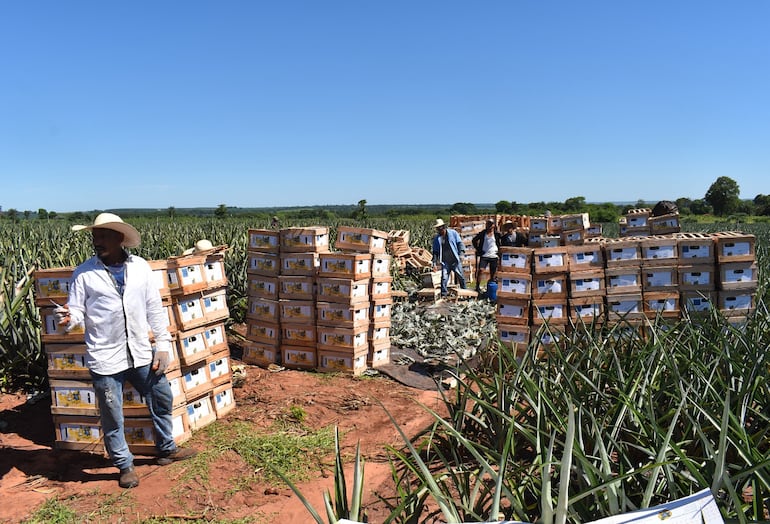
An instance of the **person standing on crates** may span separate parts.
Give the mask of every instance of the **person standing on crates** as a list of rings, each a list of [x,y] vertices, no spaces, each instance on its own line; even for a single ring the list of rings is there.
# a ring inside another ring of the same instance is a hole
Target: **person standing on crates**
[[[485,225],[485,229],[476,234],[472,240],[472,244],[475,250],[477,261],[477,265],[475,277],[476,286],[475,291],[480,293],[480,280],[482,271],[488,267],[490,272],[489,281],[495,280],[499,257],[499,250],[501,243],[501,236],[496,227],[494,219],[487,219]]]
[[[112,213],[100,213],[91,226],[74,225],[72,231],[91,230],[95,256],[80,264],[73,272],[67,304],[55,310],[61,326],[65,325],[68,331],[76,326],[84,325],[87,360],[97,398],[105,447],[114,465],[120,470],[119,486],[131,489],[140,483],[124,432],[123,387],[127,380],[145,399],[152,419],[159,464],[165,465],[194,456],[197,452],[193,449],[177,447],[172,432],[172,391],[164,373],[170,361],[172,347],[167,314],[163,308],[159,289],[152,276],[152,270],[145,259],[128,253],[125,249],[138,246],[141,240],[139,231]],[[156,349],[150,344],[150,330],[154,337]]]
[[[446,298],[448,291],[448,283],[450,274],[454,273],[459,284],[462,289],[466,288],[465,279],[463,273],[462,261],[465,253],[465,246],[459,234],[453,229],[449,229],[441,218],[435,220],[434,227],[437,233],[432,242],[432,259],[434,268],[441,268],[441,296]]]

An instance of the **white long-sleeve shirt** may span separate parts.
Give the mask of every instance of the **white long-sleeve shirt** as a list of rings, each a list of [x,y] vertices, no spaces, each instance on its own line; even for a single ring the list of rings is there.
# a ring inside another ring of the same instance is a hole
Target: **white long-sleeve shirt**
[[[150,340],[150,330],[154,337],[157,351],[171,351],[171,337],[168,329],[168,316],[163,307],[159,291],[152,277],[152,271],[145,259],[129,254],[125,264],[125,287],[122,298],[105,265],[95,256],[81,264],[74,270],[68,300],[71,326],[83,324],[85,328],[85,342],[87,350],[87,366],[99,375],[111,375],[130,368],[129,350],[134,367],[150,364],[153,358],[153,352]]]

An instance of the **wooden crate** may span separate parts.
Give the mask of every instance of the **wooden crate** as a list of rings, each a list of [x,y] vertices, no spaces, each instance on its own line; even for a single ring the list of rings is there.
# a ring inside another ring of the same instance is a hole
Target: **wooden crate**
[[[533,299],[532,304],[532,325],[541,325],[545,323],[556,325],[563,325],[567,323],[569,316],[567,298],[554,298],[552,299]]]
[[[643,304],[642,292],[638,293],[622,294],[607,296],[607,305],[606,303],[607,319],[610,321],[633,320],[637,320],[645,318]]]
[[[374,278],[386,277],[391,276],[391,269],[392,257],[387,254],[372,254],[371,277]]]
[[[320,301],[316,303],[316,321],[318,325],[330,327],[363,327],[368,326],[370,319],[370,304],[367,302],[362,302],[355,304],[349,304],[338,302],[328,302]],[[387,314],[387,318],[390,318],[390,308],[388,307]]]
[[[329,232],[328,227],[320,226],[314,226],[310,227],[297,227],[281,229],[279,234],[280,242],[280,250],[282,253],[287,252],[314,252],[319,253],[329,251]]]
[[[213,388],[227,383],[231,383],[232,376],[230,363],[231,365],[230,353],[228,349],[214,354],[212,354],[205,360],[208,367],[208,373]]]
[[[713,264],[699,264],[695,265],[678,265],[678,275],[679,287],[681,291],[706,291],[715,289],[715,277],[716,269]]]
[[[370,346],[367,356],[367,363],[370,367],[374,368],[385,365],[390,364],[391,346],[385,347],[383,346],[374,348]]]
[[[273,300],[277,300],[279,296],[279,277],[275,276],[270,276],[247,274],[247,280],[248,284],[247,295],[257,297]]]
[[[42,269],[34,271],[33,275],[35,282],[35,301],[38,306],[51,306],[51,300],[58,304],[62,304],[66,303],[74,267],[60,267],[58,268]]]
[[[679,268],[674,264],[669,266],[646,267],[641,270],[642,280],[642,287],[644,292],[659,292],[678,291],[679,283]]]
[[[277,277],[281,272],[281,259],[278,254],[273,253],[253,252],[247,252],[247,258],[248,262],[247,269],[247,274],[252,275],[260,275],[270,277]]]
[[[565,271],[561,273],[547,273],[537,274],[533,276],[531,287],[533,299],[549,299],[566,298],[568,293],[569,286],[568,279],[568,275]]]
[[[363,302],[369,302],[369,284],[368,280],[355,280],[340,278],[325,278],[319,277],[317,280],[317,298],[319,301],[334,302],[340,302],[348,304],[355,304]]]
[[[604,253],[601,244],[597,243],[583,244],[585,245],[567,246],[568,265],[570,272],[577,271],[582,271],[600,269],[604,269]]]
[[[499,249],[500,257],[498,268],[499,273],[517,273],[530,274],[532,271],[532,263],[534,251],[532,248],[524,247],[516,247],[504,246]]]
[[[606,295],[611,295],[635,293],[640,293],[642,290],[642,285],[641,268],[632,266],[624,266],[605,269],[606,287]]]
[[[756,262],[752,261],[747,261],[743,262],[729,262],[718,264],[718,275],[719,289],[724,290],[755,289],[758,285],[758,271]]]
[[[590,227],[590,222],[589,213],[577,213],[575,214],[565,214],[561,215],[561,225],[562,231],[585,230]]]
[[[692,314],[706,313],[717,306],[717,293],[714,291],[699,291],[689,290],[680,292],[680,308],[683,313]]]
[[[50,379],[51,405],[51,413],[65,415],[78,415],[99,416],[99,408],[92,380],[72,380]]]
[[[736,289],[732,290],[719,290],[717,299],[718,307],[723,316],[745,316],[751,313],[755,310],[755,293],[756,289]]]
[[[280,362],[281,354],[278,346],[257,342],[247,341],[242,345],[243,351],[242,360],[246,363],[266,367],[271,364],[276,364]]]
[[[85,344],[45,344],[44,347],[48,363],[47,372],[49,378],[54,379],[68,379],[75,380],[91,378],[90,372],[87,367],[87,350]]]
[[[315,347],[317,339],[317,332],[316,325],[312,323],[281,323],[281,339],[283,343],[293,346],[300,346]]]
[[[317,330],[318,341],[317,348],[320,350],[341,351],[339,350],[354,351],[363,351],[367,348],[368,338],[368,326],[364,327],[331,327],[318,325]]]
[[[266,322],[261,320],[247,319],[246,318],[247,330],[247,339],[256,342],[260,342],[268,345],[277,346],[280,344],[281,336],[280,325],[276,322]]]
[[[584,324],[598,323],[604,320],[605,314],[604,297],[600,295],[594,295],[572,298],[568,299],[569,313],[571,321],[575,324],[583,323]]]
[[[360,253],[329,252],[320,254],[319,259],[318,276],[322,277],[337,278],[348,278],[354,280],[359,280],[366,279],[371,277],[371,255]]]
[[[280,275],[313,276],[317,275],[319,264],[319,253],[313,252],[280,253]]]
[[[641,257],[640,240],[636,239],[624,239],[609,239],[605,240],[605,259],[607,268],[623,266],[641,266]]]
[[[642,267],[651,267],[655,266],[676,264],[678,260],[678,243],[676,237],[651,237],[640,241],[640,245],[642,260]]]
[[[680,233],[675,236],[678,245],[679,263],[681,265],[709,264],[713,265],[715,261],[714,252],[714,241],[711,235],[707,235],[702,233]]]
[[[720,232],[714,234],[717,263],[754,261],[756,257],[755,246],[755,236],[736,232]]]
[[[207,393],[212,389],[212,384],[208,372],[207,362],[203,361],[181,369],[182,381],[182,385],[185,395],[188,400]]]
[[[526,299],[515,299],[502,297],[498,297],[496,304],[496,319],[498,323],[518,325],[525,325],[529,324],[530,318],[530,300]]]
[[[389,276],[385,277],[371,278],[369,294],[370,300],[374,300],[387,299],[391,297],[392,287],[392,277]]]
[[[215,387],[211,393],[211,400],[217,419],[222,418],[236,407],[232,383],[228,382]]]
[[[535,248],[533,255],[533,266],[535,274],[552,273],[563,273],[568,271],[568,265],[569,261],[566,247],[558,246],[560,247],[549,247]]]
[[[249,239],[247,249],[249,251],[255,251],[265,253],[279,253],[280,243],[279,232],[275,230],[263,229],[248,229],[248,236]]]
[[[81,415],[54,415],[53,420],[55,431],[55,448],[62,449],[77,450],[101,454],[104,454],[103,434],[100,422],[99,417],[94,415],[89,416]]]
[[[585,230],[582,229],[578,230],[566,230],[561,232],[560,237],[560,244],[564,246],[580,246],[584,244],[585,240]]]
[[[168,264],[168,260],[147,260],[148,263],[152,271],[152,277],[155,284],[159,291],[162,298],[169,298],[171,293],[169,286]]]
[[[186,407],[187,418],[191,431],[196,431],[212,423],[216,420],[216,414],[211,399],[210,393],[213,388],[208,391],[188,401]]]
[[[186,405],[187,399],[183,384],[183,379],[180,367],[175,370],[171,371],[166,371],[165,375],[171,389],[172,395],[172,407],[176,409],[177,408]]]
[[[278,277],[278,296],[280,299],[301,300],[306,300],[313,301],[316,295],[316,286],[315,277],[311,276],[289,275],[282,275]]]
[[[368,253],[385,253],[387,247],[388,233],[374,229],[359,228],[348,226],[338,226],[337,231],[337,237],[335,243],[335,248],[341,250],[347,250]]]
[[[337,351],[333,351],[322,349],[318,349],[318,363],[317,370],[326,373],[348,373],[354,375],[361,375],[367,368],[367,363],[368,351],[351,352]]]
[[[499,273],[497,277],[498,283],[498,288],[497,293],[498,297],[507,298],[512,298],[529,299],[532,295],[532,277],[530,274],[518,273]]]
[[[497,336],[501,342],[512,347],[517,357],[521,355],[523,351],[525,351],[530,341],[530,329],[528,326],[511,324],[499,323],[497,326]]]
[[[264,322],[277,323],[280,321],[280,314],[279,301],[265,299],[258,297],[249,297],[245,315],[247,319],[259,320]]]
[[[205,325],[197,328],[186,331],[178,332],[176,339],[176,351],[179,357],[181,365],[188,366],[205,360],[211,353],[206,344],[206,338],[204,333],[206,329]]]
[[[168,287],[172,295],[186,295],[207,289],[206,273],[204,267],[206,259],[206,255],[188,255],[184,256],[170,258],[167,262]]]
[[[82,324],[69,331],[66,331],[66,326],[59,326],[58,319],[54,312],[55,307],[40,307],[39,312],[41,319],[41,339],[43,343],[70,343],[72,344],[83,343],[85,339],[84,335],[85,331]]]
[[[678,213],[673,213],[662,215],[649,217],[648,221],[652,235],[659,235],[675,233],[679,232],[681,227]]]
[[[316,320],[316,306],[314,301],[288,300],[279,300],[278,304],[279,308],[279,319],[282,324],[286,322],[291,323],[295,323],[314,324]]]
[[[225,270],[224,256],[221,252],[207,255],[203,265],[207,289],[212,290],[218,288],[228,286],[228,281]]]
[[[281,345],[282,364],[285,368],[306,370],[315,369],[317,365],[317,349],[303,346],[299,346]]]
[[[652,319],[657,318],[678,318],[680,315],[680,296],[678,292],[645,292],[643,295],[643,306],[644,312],[647,317]]]
[[[605,269],[590,269],[592,270],[571,271],[569,274],[569,296],[573,298],[592,296],[602,296],[606,294],[605,273]]]

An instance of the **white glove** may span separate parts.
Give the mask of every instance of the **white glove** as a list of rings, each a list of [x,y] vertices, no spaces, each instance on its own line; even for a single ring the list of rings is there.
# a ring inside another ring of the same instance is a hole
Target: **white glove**
[[[154,357],[152,365],[152,370],[154,370],[157,375],[161,375],[165,372],[169,365],[171,359],[169,352],[165,351],[156,351]]]
[[[53,311],[57,319],[57,325],[66,325],[66,331],[68,332],[75,326],[70,325],[71,317],[70,319],[69,309],[67,305],[61,305],[56,307]]]

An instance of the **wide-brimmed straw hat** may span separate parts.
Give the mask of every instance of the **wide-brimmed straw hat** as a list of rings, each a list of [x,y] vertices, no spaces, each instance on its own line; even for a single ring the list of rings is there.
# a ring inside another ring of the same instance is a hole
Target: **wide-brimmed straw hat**
[[[71,227],[72,231],[91,230],[95,228],[108,229],[119,232],[123,235],[123,239],[121,245],[125,247],[136,247],[140,245],[141,241],[141,237],[138,231],[132,226],[126,223],[117,215],[110,213],[100,213],[95,219],[93,225],[74,225]]]
[[[440,218],[437,218],[434,224],[434,228],[436,228],[445,227],[446,225],[444,221]]]
[[[201,239],[195,243],[194,247],[187,249],[183,252],[183,255],[188,255],[205,251],[213,250],[214,248],[213,244],[209,240],[205,239]]]

